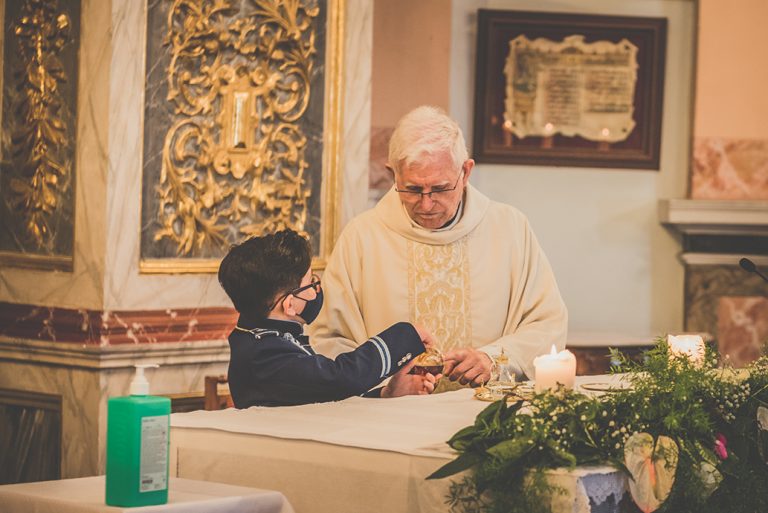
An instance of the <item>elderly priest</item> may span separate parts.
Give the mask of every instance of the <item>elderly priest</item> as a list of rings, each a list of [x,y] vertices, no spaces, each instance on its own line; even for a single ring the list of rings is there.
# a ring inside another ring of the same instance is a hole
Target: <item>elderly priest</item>
[[[395,322],[403,320],[419,323],[431,332],[446,356],[445,374],[455,381],[476,386],[489,379],[494,357],[504,348],[519,376],[533,377],[532,358],[548,351],[551,345],[564,348],[567,328],[567,313],[549,263],[523,214],[511,206],[494,202],[467,183],[475,163],[469,156],[460,126],[437,107],[421,106],[406,114],[398,123],[390,140],[388,166],[393,171],[395,185],[374,208],[356,217],[345,227],[330,257],[323,278],[328,301],[313,327],[313,344],[318,352],[332,357],[352,349]]]

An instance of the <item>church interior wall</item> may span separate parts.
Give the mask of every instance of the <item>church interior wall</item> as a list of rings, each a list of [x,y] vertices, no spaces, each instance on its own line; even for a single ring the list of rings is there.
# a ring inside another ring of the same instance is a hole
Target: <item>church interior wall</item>
[[[660,170],[656,171],[478,164],[471,182],[490,198],[514,205],[527,215],[551,262],[570,313],[570,330],[574,336],[646,338],[695,326],[687,321],[684,301],[688,270],[680,259],[681,235],[659,224],[658,201],[668,198],[733,198],[717,185],[720,172],[738,169],[739,199],[768,199],[768,101],[763,93],[768,67],[755,59],[768,7],[760,0],[738,0],[739,9],[714,0],[426,0],[417,4],[407,0],[348,1],[345,5],[344,64],[340,225],[370,206],[393,183],[384,168],[387,139],[397,118],[416,105],[428,102],[444,107],[462,126],[471,142],[477,8],[511,9],[665,17],[669,19]],[[106,397],[124,392],[132,364],[165,355],[167,365],[152,381],[159,394],[202,389],[202,376],[224,372],[228,356],[224,337],[235,318],[214,274],[142,275],[139,261],[146,24],[146,2],[131,0],[83,0],[78,94],[76,220],[73,272],[47,271],[2,266],[0,274],[0,387],[62,394],[64,415],[80,424],[64,424],[63,478],[102,471]],[[767,317],[754,282],[742,299],[711,303],[715,309],[749,311],[757,325]],[[38,358],[36,354],[70,354],[74,347],[88,354],[88,365],[65,356]],[[692,188],[692,176],[705,178],[704,187]],[[114,364],[114,353],[131,352]],[[164,351],[162,342],[174,342],[180,343]],[[27,351],[29,345],[44,344],[39,351]]]

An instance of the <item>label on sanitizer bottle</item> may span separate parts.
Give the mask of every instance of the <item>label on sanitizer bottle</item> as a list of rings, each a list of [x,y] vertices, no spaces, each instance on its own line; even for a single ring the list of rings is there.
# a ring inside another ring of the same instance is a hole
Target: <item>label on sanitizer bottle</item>
[[[140,492],[151,492],[167,488],[167,465],[169,438],[169,415],[160,415],[158,416],[147,416],[142,418],[141,431],[140,476]]]

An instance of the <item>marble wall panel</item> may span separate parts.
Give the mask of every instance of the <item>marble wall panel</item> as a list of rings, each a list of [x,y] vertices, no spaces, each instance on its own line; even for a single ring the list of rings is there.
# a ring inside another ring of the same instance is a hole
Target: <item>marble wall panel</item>
[[[712,335],[717,342],[721,355],[729,354],[735,364],[742,365],[755,357],[768,339],[768,285],[756,275],[747,273],[738,266],[720,265],[704,265],[700,266],[688,266],[686,270],[685,317],[685,330],[691,332],[703,332]]]
[[[75,358],[66,346],[71,344],[48,344],[46,348],[39,344],[29,349],[40,354],[45,353],[45,361],[23,361],[11,352],[4,352],[4,361],[0,361],[0,388],[38,392],[59,395],[62,399],[62,478],[73,478],[104,473],[106,433],[107,401],[110,397],[126,395],[134,372],[132,365],[140,363],[162,363],[160,368],[147,370],[151,394],[163,395],[203,393],[205,376],[226,374],[228,359],[226,349],[216,354],[214,346],[205,355],[189,358],[185,353],[190,349],[180,343],[169,349],[149,349],[145,351],[134,351],[129,348],[125,351],[97,353],[91,353],[83,358]],[[124,352],[126,358],[114,359]]]
[[[193,308],[213,306],[231,306],[213,274],[186,275],[146,275],[139,272],[141,219],[141,186],[144,85],[144,64],[147,2],[131,0],[112,0],[111,20],[113,44],[109,56],[112,72],[107,82],[109,90],[109,114],[110,118],[108,168],[109,181],[105,197],[108,201],[106,244],[106,268],[104,272],[104,289],[103,310],[144,310],[174,308]]]
[[[12,362],[3,362],[0,374],[0,387],[5,388],[60,395],[62,399],[62,478],[70,478],[98,474],[99,452],[94,449],[99,438],[98,411],[100,399],[100,393],[98,373],[86,370]]]
[[[768,297],[721,297],[718,302],[717,319],[718,326],[717,337],[721,354],[728,354],[731,361],[735,366],[740,367],[753,361],[762,355],[768,345]]]
[[[345,21],[343,109],[344,126],[343,131],[343,156],[341,192],[341,213],[340,226],[343,227],[350,219],[368,208],[369,159],[371,128],[371,113],[373,20],[374,4],[373,0],[347,0],[345,4]]]
[[[394,127],[389,126],[385,127],[372,127],[371,133],[370,150],[369,187],[369,206],[373,207],[378,201],[392,186],[394,182],[392,172],[387,169],[386,166],[388,159],[388,146]]]
[[[30,1],[5,2],[2,68],[2,162],[0,166],[0,251],[14,253],[17,261],[24,262],[23,256],[60,257],[56,259],[37,259],[27,262],[48,263],[55,268],[61,266],[70,270],[73,251],[75,170],[78,56],[80,37],[80,0],[55,0],[51,2],[34,4]]]
[[[691,179],[691,198],[698,199],[762,200],[768,199],[768,139],[734,139],[715,137],[697,137],[694,142],[693,161]]]

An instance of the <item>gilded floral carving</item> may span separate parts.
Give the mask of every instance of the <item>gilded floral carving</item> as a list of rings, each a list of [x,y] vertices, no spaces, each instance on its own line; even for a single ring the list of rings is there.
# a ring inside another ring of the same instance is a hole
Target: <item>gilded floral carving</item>
[[[216,254],[236,240],[287,227],[305,233],[312,190],[308,183],[307,135],[299,122],[306,113],[312,93],[311,78],[318,57],[316,45],[318,6],[315,2],[292,0],[252,0],[240,15],[239,6],[228,0],[175,0],[169,8],[164,43],[170,50],[170,64],[167,70],[167,101],[173,105],[174,120],[164,137],[160,177],[156,189],[158,227],[152,236],[155,241],[170,240],[178,256],[192,257]]]

